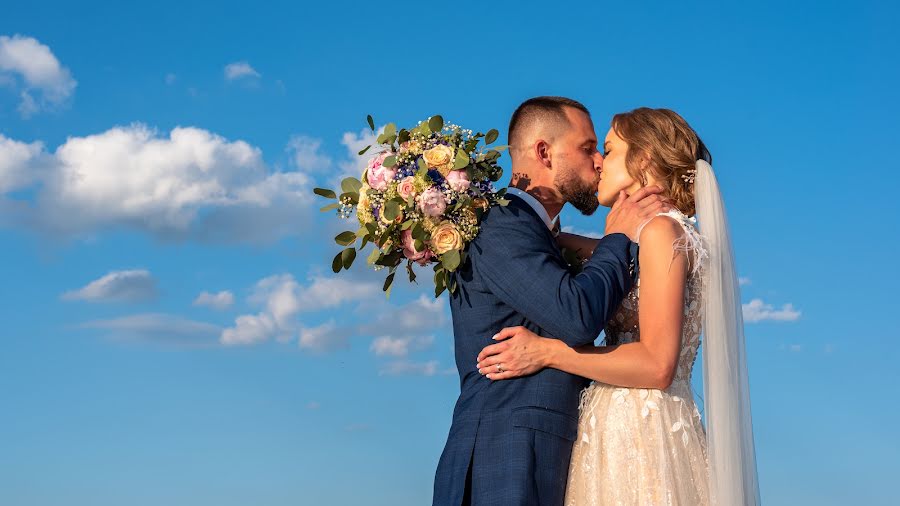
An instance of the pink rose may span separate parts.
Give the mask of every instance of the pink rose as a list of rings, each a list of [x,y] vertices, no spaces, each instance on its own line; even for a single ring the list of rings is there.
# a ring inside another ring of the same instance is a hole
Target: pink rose
[[[407,199],[412,196],[415,196],[415,187],[414,185],[415,179],[413,176],[409,176],[400,181],[397,189],[398,193],[403,199]]]
[[[422,265],[426,265],[429,260],[433,258],[433,253],[427,246],[422,252],[415,249],[415,240],[412,236],[411,230],[403,230],[400,236],[403,248],[403,252],[405,257]]]
[[[386,190],[389,182],[393,180],[397,172],[394,168],[390,168],[383,166],[384,159],[394,154],[390,152],[383,152],[370,160],[367,166],[367,179],[370,187],[380,191]]]
[[[433,217],[441,217],[448,206],[443,193],[435,187],[431,187],[424,191],[417,199],[419,207],[426,215]]]
[[[470,184],[466,170],[453,170],[446,177],[447,182],[452,189],[459,192],[464,192],[469,188]]]

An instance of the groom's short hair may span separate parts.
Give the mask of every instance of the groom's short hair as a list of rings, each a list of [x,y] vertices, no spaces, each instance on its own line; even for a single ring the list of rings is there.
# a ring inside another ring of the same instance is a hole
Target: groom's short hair
[[[541,96],[529,99],[520,104],[511,117],[508,134],[508,143],[512,146],[518,147],[523,140],[523,136],[537,125],[550,123],[560,125],[570,125],[565,112],[566,107],[575,108],[589,115],[588,109],[581,103],[575,100],[564,97],[554,96]]]

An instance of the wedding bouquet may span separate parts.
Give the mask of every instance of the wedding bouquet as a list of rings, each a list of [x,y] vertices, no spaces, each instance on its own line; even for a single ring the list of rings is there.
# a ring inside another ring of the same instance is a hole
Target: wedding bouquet
[[[335,273],[350,268],[357,255],[356,243],[360,240],[359,251],[372,242],[373,248],[367,263],[377,269],[390,269],[382,288],[388,296],[398,267],[405,260],[409,281],[416,282],[413,262],[423,266],[434,263],[435,298],[446,289],[455,291],[455,284],[448,275],[465,262],[465,246],[478,235],[482,214],[492,206],[509,204],[504,198],[505,188],[496,192],[493,183],[500,179],[503,171],[497,162],[506,146],[487,148],[498,139],[497,129],[475,134],[457,125],[445,125],[442,116],[434,116],[411,129],[399,129],[392,122],[377,136],[374,154],[369,160],[360,180],[350,176],[342,181],[340,195],[331,189],[314,188],[316,195],[337,201],[323,207],[322,211],[336,210],[341,218],[348,219],[355,210],[360,227],[357,231],[345,231],[335,236],[335,241],[345,248],[334,257],[332,268]],[[375,133],[373,117],[367,116],[369,128]],[[371,144],[358,153],[362,155],[372,149]]]

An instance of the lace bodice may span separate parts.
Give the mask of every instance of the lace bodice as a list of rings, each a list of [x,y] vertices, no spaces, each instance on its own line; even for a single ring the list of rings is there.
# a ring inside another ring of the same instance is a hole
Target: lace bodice
[[[670,217],[679,223],[684,230],[684,235],[675,242],[675,251],[687,254],[690,262],[690,269],[685,288],[684,303],[684,316],[681,337],[682,344],[673,385],[683,386],[690,383],[692,369],[700,346],[702,277],[706,265],[707,251],[704,242],[695,225],[696,219],[688,217],[676,210],[659,214]],[[607,345],[622,344],[640,341],[639,315],[640,276],[607,325],[605,330]]]

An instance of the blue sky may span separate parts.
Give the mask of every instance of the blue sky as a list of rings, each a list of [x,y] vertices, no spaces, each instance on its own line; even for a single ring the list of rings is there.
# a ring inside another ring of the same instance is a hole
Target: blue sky
[[[331,273],[332,237],[345,227],[332,215],[321,215],[310,190],[357,171],[366,113],[403,126],[437,113],[472,129],[504,129],[516,104],[533,95],[558,94],[580,99],[591,109],[601,136],[612,114],[639,106],[670,107],[687,117],[711,148],[731,219],[744,296],[759,321],[746,324],[761,488],[765,504],[890,504],[894,496],[887,484],[898,472],[900,410],[892,400],[898,379],[896,292],[900,166],[891,151],[898,133],[897,7],[885,3],[777,2],[722,6],[717,3],[587,3],[555,6],[497,2],[476,6],[423,3],[282,5],[161,1],[139,6],[110,2],[17,2],[4,7],[0,23],[0,223],[3,328],[0,366],[0,505],[426,504],[457,392],[447,300],[430,301],[431,289],[398,283],[389,302],[380,294],[381,275],[358,267],[337,277]],[[587,219],[567,209],[563,223],[580,231],[601,231],[604,212]]]

